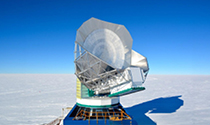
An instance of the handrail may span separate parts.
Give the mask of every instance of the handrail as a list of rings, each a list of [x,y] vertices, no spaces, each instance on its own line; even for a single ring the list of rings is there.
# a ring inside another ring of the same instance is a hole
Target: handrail
[[[83,110],[79,110],[81,111],[72,119],[74,120],[78,118],[76,117],[79,117],[84,120],[86,120],[88,117],[89,123],[91,118],[95,118],[97,121],[98,124],[98,120],[99,118],[103,118],[105,119],[105,123],[106,123],[106,119],[109,119],[113,121],[131,120],[133,119],[127,114],[127,113],[122,110],[118,111],[94,111],[95,112],[91,111],[93,112]]]

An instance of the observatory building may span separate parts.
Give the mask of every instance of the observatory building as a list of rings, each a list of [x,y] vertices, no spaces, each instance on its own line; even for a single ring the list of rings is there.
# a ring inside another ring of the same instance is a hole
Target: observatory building
[[[72,109],[67,115],[63,121],[63,125],[74,125],[79,124],[86,125],[101,124],[106,125],[113,124],[111,125],[119,124],[132,124],[132,117],[125,111],[120,103],[120,96],[125,95],[144,90],[145,89],[142,85],[145,81],[147,74],[149,70],[147,60],[147,58],[141,55],[132,49],[132,43],[133,41],[130,34],[126,28],[122,25],[106,22],[95,18],[91,18],[83,23],[77,31],[75,45],[75,61],[74,59],[75,67],[75,75],[77,76],[76,89],[76,95],[77,101],[75,105]]]

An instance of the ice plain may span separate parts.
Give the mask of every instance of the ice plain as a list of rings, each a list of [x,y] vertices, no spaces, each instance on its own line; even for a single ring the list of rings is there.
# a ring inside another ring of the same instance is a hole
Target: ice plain
[[[145,91],[139,92],[121,97],[120,99],[121,103],[129,114],[135,119],[137,124],[146,125],[205,125],[210,124],[210,75],[148,75],[147,79],[144,85],[147,89]],[[67,107],[73,107],[76,101],[76,77],[72,74],[0,74],[0,125],[39,125],[44,123],[48,123],[61,115],[61,109]]]

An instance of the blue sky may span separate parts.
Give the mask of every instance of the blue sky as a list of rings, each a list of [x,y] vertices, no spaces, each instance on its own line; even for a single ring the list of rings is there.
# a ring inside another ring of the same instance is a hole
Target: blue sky
[[[122,0],[64,0],[0,0],[0,73],[40,73],[59,74],[74,73],[74,43],[77,30],[83,22],[92,17],[111,22],[124,25],[129,31],[133,39],[133,49],[148,58],[150,69],[150,74],[210,74],[210,15],[210,1],[206,0],[137,0],[128,1]]]

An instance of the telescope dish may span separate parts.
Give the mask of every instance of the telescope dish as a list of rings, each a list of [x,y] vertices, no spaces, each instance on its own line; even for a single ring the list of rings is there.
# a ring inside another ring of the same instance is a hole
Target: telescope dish
[[[119,69],[124,69],[130,66],[131,62],[131,57],[132,43],[133,41],[130,35],[130,34],[124,26],[107,22],[94,18],[90,18],[90,19],[83,23],[81,27],[77,30],[76,41],[82,48],[86,50],[90,53],[102,60],[114,68]]]
[[[86,50],[97,57],[113,67],[120,69],[123,67],[125,59],[124,51],[124,47],[121,40],[117,34],[116,34],[112,31],[108,29],[97,29],[99,30],[95,30],[90,34],[89,34],[84,43],[83,46]]]

